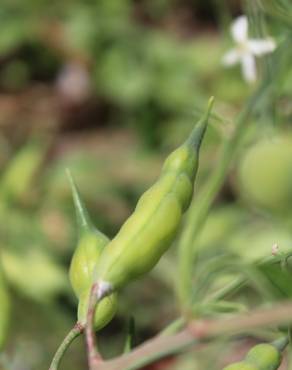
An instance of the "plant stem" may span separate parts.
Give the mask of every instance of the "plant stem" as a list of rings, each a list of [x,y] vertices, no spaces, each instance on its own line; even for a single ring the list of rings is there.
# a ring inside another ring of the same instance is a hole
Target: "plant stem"
[[[228,285],[216,292],[208,299],[207,298],[207,302],[215,302],[225,298],[226,296],[234,293],[238,290],[243,286],[244,286],[248,279],[245,277],[239,277]],[[187,321],[185,317],[179,317],[173,321],[165,328],[158,334],[161,335],[168,335],[173,334],[177,332],[183,328],[187,323]]]
[[[49,370],[57,370],[62,359],[66,351],[75,338],[79,336],[85,328],[79,323],[76,323],[76,324],[70,331],[64,339],[59,347],[56,352],[52,360]]]
[[[232,281],[232,282],[221,289],[215,292],[209,300],[206,301],[218,301],[225,298],[225,297],[234,293],[239,290],[242,286],[244,286],[248,279],[245,277],[238,277],[238,278]]]
[[[234,294],[248,283],[249,279],[247,276],[240,276],[235,279],[231,282],[222,288],[206,298],[205,302],[208,303],[216,302],[226,298],[226,297]],[[173,321],[161,331],[158,335],[168,335],[176,333],[184,327],[187,323],[186,317],[179,317]],[[273,255],[264,257],[264,258],[256,262],[256,266],[260,266],[277,264],[281,263],[291,256],[291,252],[287,252],[289,253],[285,254],[274,256]]]
[[[282,337],[278,339],[271,343],[272,345],[278,349],[278,351],[283,352],[287,345],[288,345],[289,341],[289,340],[288,336],[284,336],[286,337]]]
[[[89,297],[88,307],[87,314],[85,331],[86,339],[87,350],[89,370],[97,369],[100,364],[104,361],[97,350],[96,343],[94,328],[94,320],[96,308],[99,303],[107,296],[113,292],[112,287],[110,283],[96,281],[92,284]]]
[[[186,324],[187,323],[185,318],[183,317],[179,317],[173,321],[161,331],[158,335],[164,336],[173,334],[177,332],[183,328]]]
[[[123,353],[128,353],[133,349],[135,340],[135,330],[136,332],[135,325],[135,321],[133,317],[130,317],[128,324],[127,333],[127,334],[124,346]]]
[[[260,309],[254,310],[245,314],[236,315],[231,318],[219,320],[204,320],[191,322],[188,327],[173,335],[159,335],[141,345],[129,353],[112,360],[104,361],[92,370],[137,370],[158,360],[167,356],[175,354],[194,346],[199,345],[216,337],[228,336],[247,332],[250,330],[262,327],[270,327],[291,322],[292,312],[292,303],[284,303],[273,306],[268,309]]]
[[[194,245],[200,231],[207,217],[210,208],[215,198],[223,184],[231,162],[239,146],[240,140],[243,134],[251,113],[266,90],[268,83],[265,81],[250,99],[247,103],[244,109],[239,116],[232,136],[224,143],[218,164],[207,182],[191,205],[187,216],[187,220],[179,242],[179,275],[177,287],[178,298],[183,312],[188,312],[190,308],[190,298],[192,295],[192,273],[194,258]]]
[[[99,283],[94,283],[91,288],[89,299],[87,315],[86,328],[85,332],[86,336],[87,352],[89,369],[91,370],[95,368],[103,360],[97,350],[96,343],[94,328],[94,318],[97,305],[100,300],[98,296]]]

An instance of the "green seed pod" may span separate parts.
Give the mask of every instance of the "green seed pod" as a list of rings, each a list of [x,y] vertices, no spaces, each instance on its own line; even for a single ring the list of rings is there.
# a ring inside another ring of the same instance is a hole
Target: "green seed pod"
[[[239,362],[229,365],[222,370],[258,370],[260,369],[254,366],[254,365],[247,363],[243,361],[241,362]]]
[[[91,279],[96,262],[98,260],[103,249],[109,242],[108,238],[94,227],[91,221],[87,211],[83,203],[77,188],[70,173],[68,171],[68,176],[72,191],[73,199],[76,211],[79,239],[77,247],[72,258],[69,273],[71,284],[77,297],[79,298],[82,292],[89,287],[91,283]]]
[[[174,238],[181,221],[183,212],[188,208],[192,197],[194,181],[198,166],[199,149],[205,132],[213,100],[212,98],[205,114],[195,127],[186,142],[168,156],[164,164],[161,175],[156,183],[147,191],[141,197],[134,212],[124,224],[117,235],[102,253],[97,264],[96,279],[100,282],[109,283],[114,290],[119,288],[151,270],[169,247]]]
[[[117,309],[117,295],[114,293],[109,296],[105,297],[101,302],[99,302],[95,310],[94,325],[95,330],[99,330],[101,329],[110,322],[116,313]],[[82,324],[86,324],[86,319],[88,307],[88,304],[90,289],[87,289],[80,295],[78,309],[78,322]]]
[[[1,269],[0,270],[0,321],[0,351],[1,351],[5,342],[10,313],[10,302],[9,297]]]
[[[89,295],[96,262],[99,260],[103,248],[109,243],[109,239],[102,233],[97,230],[93,225],[86,209],[82,201],[77,188],[69,171],[67,172],[71,187],[76,211],[78,229],[79,233],[79,239],[77,247],[72,258],[69,273],[70,281],[74,291],[79,300],[78,311],[78,321],[85,324],[87,311]],[[115,294],[110,297],[105,298],[98,306],[95,315],[95,328],[99,329],[106,325],[111,320],[115,313],[117,308],[117,298]]]
[[[265,343],[254,346],[248,353],[245,359],[246,362],[252,364],[260,370],[276,370],[280,366],[281,360],[281,354],[276,347],[271,344]]]
[[[267,343],[259,344],[253,347],[247,354],[244,361],[232,364],[224,368],[223,370],[276,370],[280,367],[282,357],[281,352],[284,350],[288,343],[288,337],[284,337],[277,340],[272,343]]]

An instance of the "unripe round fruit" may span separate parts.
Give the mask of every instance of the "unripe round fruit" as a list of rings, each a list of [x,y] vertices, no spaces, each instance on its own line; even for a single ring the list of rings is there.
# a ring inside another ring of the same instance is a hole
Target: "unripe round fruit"
[[[238,176],[240,191],[252,204],[277,212],[284,213],[291,210],[292,202],[292,135],[287,135],[269,139],[265,139],[260,141],[247,150],[239,166]]]
[[[224,368],[223,370],[259,370],[258,368],[250,364],[243,361],[241,362],[234,363]]]
[[[265,344],[261,344],[257,345],[250,350],[247,355],[245,359],[245,361],[253,365],[255,365],[258,369],[263,370],[276,370],[280,366],[281,360],[281,356],[280,352],[272,345],[267,343]]]

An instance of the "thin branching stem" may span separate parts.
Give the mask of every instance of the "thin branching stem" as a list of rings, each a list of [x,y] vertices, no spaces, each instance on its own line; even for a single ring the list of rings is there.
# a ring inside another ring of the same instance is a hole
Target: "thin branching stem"
[[[283,324],[288,324],[292,319],[292,303],[284,303],[273,306],[268,309],[259,309],[243,314],[236,315],[231,318],[216,320],[203,320],[192,322],[184,329],[177,333],[172,335],[159,335],[147,341],[129,353],[121,356],[115,359],[104,361],[97,366],[92,370],[136,370],[141,368],[167,356],[179,353],[190,348],[194,348],[215,338],[224,336],[227,337],[234,335],[250,332],[252,330],[263,327],[274,327]]]
[[[58,348],[52,360],[49,370],[57,370],[62,359],[65,353],[70,345],[76,337],[77,337],[83,332],[84,328],[80,323],[76,323],[76,324],[70,331],[64,339]]]
[[[248,283],[250,281],[249,276],[243,275],[236,278],[219,290],[218,290],[205,298],[205,302],[208,303],[216,302],[226,298],[234,294]],[[176,333],[182,329],[187,325],[187,321],[185,317],[181,316],[174,320],[161,331],[158,335],[168,335]],[[259,260],[256,264],[256,266],[264,266],[282,263],[288,259],[291,255],[290,251],[288,253],[280,255],[272,256],[274,255],[267,256]]]
[[[229,284],[220,290],[216,292],[205,301],[208,303],[215,302],[225,298],[225,297],[233,294],[246,284],[248,280],[246,277],[238,277],[238,278],[234,280]],[[159,335],[170,335],[176,333],[186,326],[187,325],[187,321],[185,317],[181,316],[173,321],[161,331]]]
[[[269,85],[269,81],[265,81],[258,89],[248,102],[238,118],[232,135],[223,145],[219,161],[208,181],[191,204],[187,217],[186,224],[179,240],[179,279],[177,279],[177,290],[180,303],[183,312],[188,313],[190,309],[192,293],[192,277],[194,257],[194,246],[200,231],[207,217],[209,210],[224,182],[231,163],[239,146],[240,140],[245,130],[247,122],[249,121],[250,115],[256,106],[259,100],[263,95]]]

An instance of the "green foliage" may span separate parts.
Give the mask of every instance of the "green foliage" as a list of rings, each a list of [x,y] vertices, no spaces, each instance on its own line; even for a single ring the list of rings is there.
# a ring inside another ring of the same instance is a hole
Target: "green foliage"
[[[2,350],[5,342],[8,329],[9,320],[10,316],[10,299],[3,276],[2,271],[0,271],[0,303],[1,301],[0,310],[0,351]]]
[[[93,220],[111,238],[131,213],[139,195],[147,189],[158,175],[165,153],[178,145],[190,130],[194,117],[200,116],[206,96],[215,95],[216,105],[204,143],[193,206],[199,205],[195,222],[190,225],[188,215],[182,228],[196,231],[189,242],[191,272],[189,276],[188,312],[181,308],[183,314],[215,319],[226,318],[262,305],[269,305],[292,297],[291,282],[291,194],[292,162],[290,125],[291,117],[291,14],[289,0],[249,2],[250,20],[264,35],[266,26],[277,41],[278,48],[272,56],[258,63],[260,85],[248,87],[240,77],[239,68],[224,70],[221,64],[222,55],[228,42],[225,28],[219,31],[219,23],[224,25],[231,15],[228,11],[240,12],[236,3],[185,1],[121,1],[111,0],[87,1],[2,0],[0,12],[1,31],[0,38],[0,101],[1,109],[0,242],[3,270],[13,304],[13,325],[7,347],[18,354],[16,337],[25,343],[38,342],[43,345],[18,356],[32,359],[32,370],[49,361],[48,352],[52,352],[65,331],[76,321],[76,303],[72,296],[67,272],[72,255],[71,282],[79,300],[78,320],[84,323],[88,307],[89,289],[95,265],[90,263],[101,258],[96,230],[81,234],[77,243],[70,189],[64,172],[69,166],[77,180]],[[178,305],[173,296],[173,285],[182,277],[177,270],[178,255],[170,250],[147,278],[126,288],[118,297],[112,295],[100,303],[96,312],[96,329],[100,329],[116,315],[112,323],[98,334],[106,357],[117,356],[124,344],[124,320],[134,313],[139,341],[157,333],[178,314]],[[87,99],[76,106],[60,93],[57,81],[64,75],[63,67],[73,62],[80,65],[88,75],[91,90]],[[183,355],[172,368],[187,369],[213,369],[230,346],[222,345],[221,338],[208,347],[208,354]],[[1,276],[0,283],[0,342],[5,339],[9,313],[9,298]],[[72,350],[63,368],[85,368],[82,347]],[[139,242],[151,248],[150,238],[138,239],[132,246],[129,260],[135,267],[145,265],[144,256],[137,258]],[[261,332],[246,329],[246,333],[268,341],[280,331],[275,327]],[[240,362],[225,369],[253,369],[255,365]],[[169,207],[161,218],[165,221],[174,217],[174,207]],[[133,334],[130,329],[125,352],[131,351]],[[29,106],[26,99],[34,88],[38,88]],[[225,148],[231,143],[224,158],[220,153],[221,144]],[[152,222],[163,235],[160,219]],[[255,90],[251,104],[243,101]],[[240,109],[244,120],[233,120]],[[101,249],[106,248],[110,238],[104,237]],[[176,251],[180,240],[174,240],[172,251]],[[278,244],[279,250],[271,252],[274,243]],[[49,136],[44,123],[49,120]],[[85,251],[81,264],[77,257]]]
[[[1,255],[4,271],[8,281],[20,292],[38,301],[44,302],[48,302],[59,293],[67,290],[68,286],[67,279],[64,267],[59,264],[50,253],[48,249],[48,241],[41,227],[32,203],[27,197],[46,153],[47,144],[41,142],[34,139],[23,147],[8,164],[1,178],[0,185],[1,208],[0,210],[1,218],[6,221],[2,223],[0,228],[1,238],[0,244],[2,249]],[[38,279],[41,274],[42,279]]]
[[[2,204],[7,201],[11,202],[18,201],[28,192],[34,177],[44,157],[46,150],[46,144],[35,140],[28,143],[13,157],[1,178],[0,192],[2,200]]]

